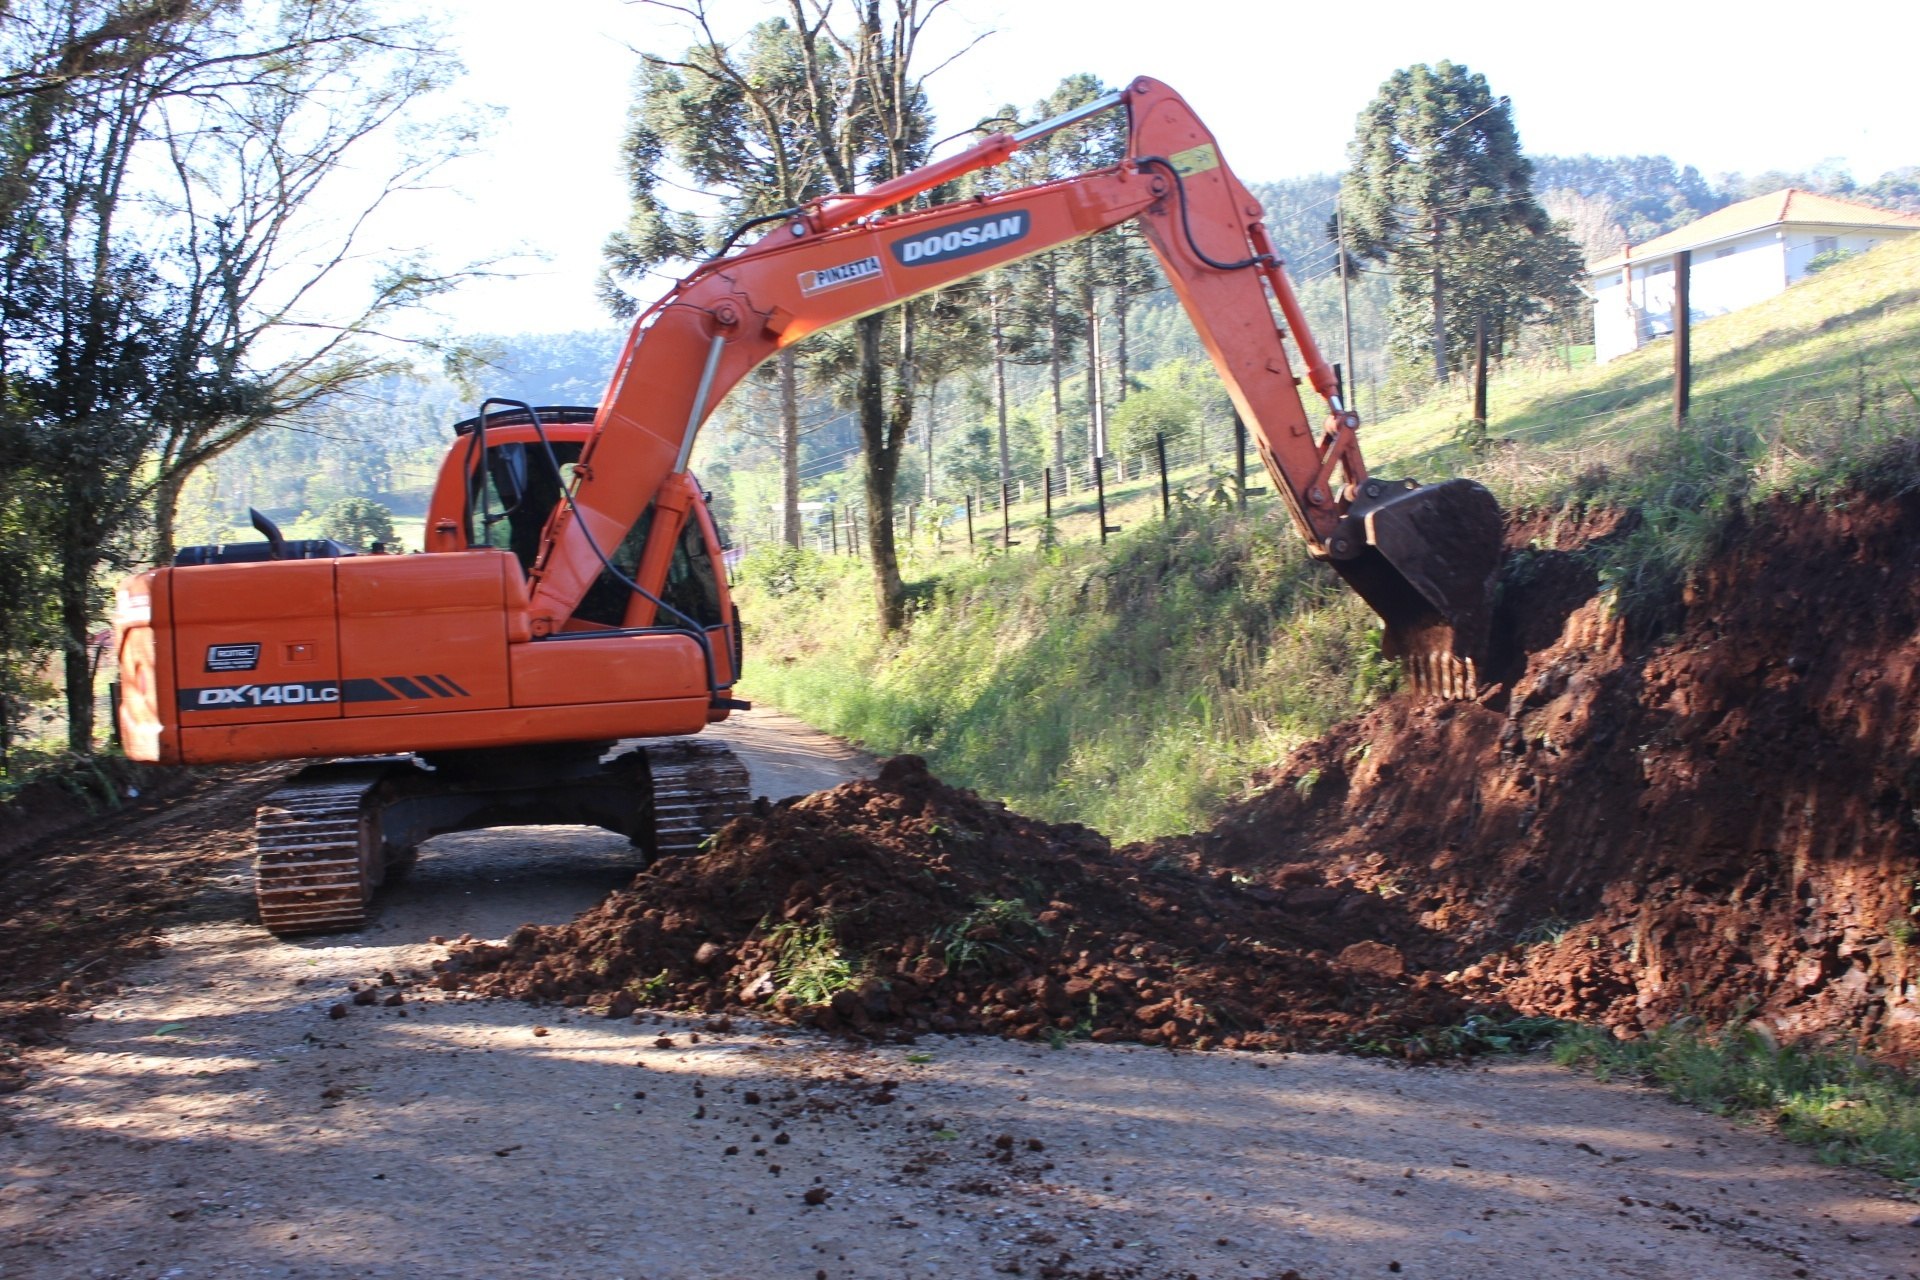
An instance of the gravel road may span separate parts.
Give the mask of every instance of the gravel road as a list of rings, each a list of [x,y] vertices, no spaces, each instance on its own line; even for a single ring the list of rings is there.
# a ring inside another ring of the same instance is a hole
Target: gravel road
[[[1201,1054],[1080,1043],[1064,1047],[927,1037],[910,1046],[860,1047],[778,1027],[654,1017],[614,1022],[556,1008],[457,998],[351,1005],[346,984],[428,970],[438,935],[501,936],[520,923],[567,920],[631,874],[625,842],[598,832],[540,827],[435,840],[361,935],[281,943],[251,924],[244,848],[167,939],[168,949],[78,1025],[68,1047],[36,1055],[34,1085],[8,1098],[0,1149],[0,1277],[452,1276],[741,1277],[1353,1277],[1920,1277],[1920,1209],[1873,1178],[1820,1166],[1802,1151],[1624,1086],[1603,1086],[1533,1059],[1472,1068],[1410,1069],[1336,1056]],[[753,711],[725,727],[763,793],[778,796],[829,785],[870,767],[870,759],[779,715]]]

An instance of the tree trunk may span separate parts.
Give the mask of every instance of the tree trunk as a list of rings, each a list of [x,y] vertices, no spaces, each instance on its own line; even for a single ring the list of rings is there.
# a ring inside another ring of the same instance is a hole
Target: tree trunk
[[[91,755],[93,748],[94,711],[93,672],[89,643],[91,632],[91,602],[87,566],[75,566],[73,557],[63,567],[59,591],[64,663],[64,686],[68,728],[68,749],[78,755]]]
[[[799,473],[799,404],[796,373],[797,360],[792,347],[781,349],[778,356],[780,395],[780,439],[782,487],[781,539],[788,547],[798,548],[801,544],[800,482]]]
[[[1089,334],[1087,342],[1090,412],[1094,435],[1096,456],[1105,456],[1109,449],[1102,370],[1103,357],[1097,302],[1088,313]]]
[[[170,564],[177,549],[176,541],[178,505],[186,482],[190,474],[174,468],[157,481],[153,490],[154,506],[154,530],[152,538],[152,563],[158,567]]]
[[[1444,384],[1449,378],[1445,324],[1444,281],[1440,263],[1442,222],[1439,215],[1435,214],[1433,224],[1433,243],[1431,275],[1433,314],[1433,330],[1432,343],[1436,382]]]
[[[1011,483],[1007,406],[1006,365],[1000,299],[998,293],[989,293],[993,355],[1000,480],[1003,488]]]
[[[1117,380],[1116,403],[1124,403],[1128,393],[1129,367],[1128,346],[1128,323],[1129,301],[1126,284],[1124,278],[1114,293],[1114,316],[1116,323],[1116,362]]]
[[[1049,261],[1047,278],[1049,350],[1052,402],[1053,463],[1056,473],[1063,478],[1063,493],[1071,490],[1071,484],[1065,482],[1067,475],[1064,447],[1061,344],[1059,318],[1058,282],[1053,266]]]
[[[899,571],[892,519],[893,498],[898,466],[898,443],[889,439],[891,425],[884,393],[881,342],[886,320],[876,313],[855,321],[860,348],[857,398],[860,426],[866,454],[865,483],[868,546],[870,550],[876,609],[882,627],[891,633],[904,623],[904,590]],[[910,368],[896,370],[896,378],[910,379]],[[911,326],[910,308],[902,323]]]
[[[1489,350],[1488,338],[1484,316],[1478,316],[1475,325],[1475,360],[1473,394],[1473,420],[1484,428],[1487,421],[1487,383]]]

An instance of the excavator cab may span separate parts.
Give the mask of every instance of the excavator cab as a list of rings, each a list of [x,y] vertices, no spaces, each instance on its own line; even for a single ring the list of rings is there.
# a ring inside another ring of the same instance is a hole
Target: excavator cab
[[[511,551],[527,576],[534,575],[544,532],[573,480],[597,411],[584,406],[552,406],[488,413],[483,433],[478,417],[454,424],[461,441],[449,456],[449,470],[466,474],[466,490],[437,488],[430,525],[440,528],[448,547],[462,534],[465,548],[490,547]],[[708,633],[730,654],[737,679],[741,649],[737,616],[723,576],[725,542],[704,494],[690,476],[682,475],[644,510],[617,546],[607,548],[609,563],[582,597],[564,631],[678,626]],[[456,500],[462,506],[457,523],[446,509]],[[669,541],[656,547],[655,533],[665,533]]]

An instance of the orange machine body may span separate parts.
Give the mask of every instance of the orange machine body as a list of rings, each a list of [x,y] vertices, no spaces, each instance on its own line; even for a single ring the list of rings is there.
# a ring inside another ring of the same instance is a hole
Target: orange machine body
[[[654,507],[652,536],[633,578],[659,596],[675,570],[704,559],[706,648],[687,630],[655,627],[654,603],[627,591],[623,617],[597,623],[582,619],[536,640],[528,623],[527,565],[511,549],[473,543],[472,480],[479,468],[478,448],[457,441],[443,464],[428,516],[426,554],[349,556],[160,568],[133,576],[121,586],[115,620],[121,666],[119,724],[125,750],[135,759],[172,763],[205,763],[489,749],[506,744],[568,743],[694,733],[727,714],[727,699],[714,697],[736,679],[738,623],[724,577],[720,538],[696,482],[682,473],[661,488]],[[530,425],[490,429],[486,446],[542,448]],[[555,448],[577,454],[591,432],[577,422],[545,429]]]

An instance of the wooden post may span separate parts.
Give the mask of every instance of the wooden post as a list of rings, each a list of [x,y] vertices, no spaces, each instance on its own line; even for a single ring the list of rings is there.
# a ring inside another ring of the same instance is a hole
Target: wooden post
[[[1009,548],[1021,544],[1010,537],[1009,486],[1004,480],[1001,485],[1000,498],[1002,521],[1002,542],[1003,548]]]
[[[1675,253],[1673,292],[1673,343],[1674,421],[1676,427],[1683,426],[1689,416],[1691,372],[1690,363],[1690,276],[1691,250],[1682,250]]]
[[[1484,315],[1476,316],[1475,329],[1475,363],[1473,397],[1473,419],[1484,429],[1488,419],[1487,407],[1488,340]]]
[[[1044,519],[1050,524],[1053,518],[1052,509],[1053,484],[1052,471],[1051,467],[1045,467],[1043,471],[1043,485]]]
[[[975,507],[975,496],[970,490],[966,496],[966,514],[969,551],[973,550],[975,546],[974,511]]]
[[[1163,433],[1156,433],[1155,445],[1159,474],[1163,511],[1163,520],[1170,519],[1170,492]]]
[[[835,556],[840,554],[839,521],[839,513],[829,506],[828,520],[832,545],[832,552]]]
[[[1244,512],[1246,508],[1247,487],[1246,478],[1247,467],[1246,460],[1246,427],[1237,409],[1234,413],[1236,465],[1236,506],[1238,511]]]
[[[1097,500],[1097,512],[1101,542],[1105,545],[1109,533],[1120,531],[1120,526],[1107,524],[1102,459],[1096,455],[1093,459],[1092,468]]]

